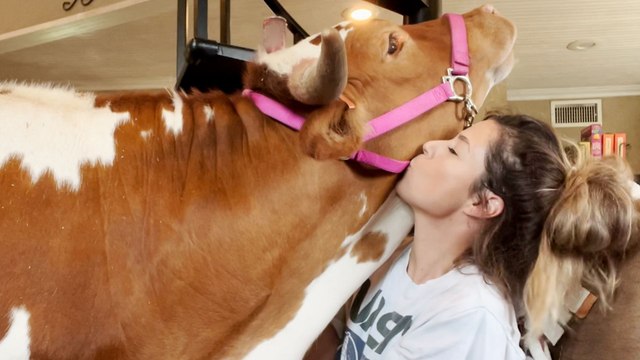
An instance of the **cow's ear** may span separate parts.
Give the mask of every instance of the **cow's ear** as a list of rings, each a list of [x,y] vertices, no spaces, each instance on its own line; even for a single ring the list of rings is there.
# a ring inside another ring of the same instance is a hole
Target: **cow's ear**
[[[349,120],[347,113],[348,106],[342,100],[335,100],[326,105],[315,110],[308,116],[301,130],[300,138],[303,151],[310,156],[319,160],[332,159],[338,159],[348,157],[360,148],[362,142],[363,126],[358,121]]]

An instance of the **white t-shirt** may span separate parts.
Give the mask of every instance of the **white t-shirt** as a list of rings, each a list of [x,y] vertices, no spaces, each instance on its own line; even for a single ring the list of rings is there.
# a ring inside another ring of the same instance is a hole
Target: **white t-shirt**
[[[365,283],[354,299],[347,320],[344,341],[337,359],[346,360],[380,359],[499,360],[525,359],[524,353],[519,346],[520,335],[512,305],[502,296],[496,287],[486,282],[474,265],[452,270],[440,277],[419,285],[415,284],[406,272],[410,251],[409,247],[391,266],[387,272],[377,278],[373,277]]]

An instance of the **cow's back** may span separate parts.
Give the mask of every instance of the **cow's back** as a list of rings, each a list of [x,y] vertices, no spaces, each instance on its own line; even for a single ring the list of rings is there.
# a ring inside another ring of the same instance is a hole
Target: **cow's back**
[[[94,110],[92,99],[64,89],[19,86],[12,84],[0,84],[0,123],[3,130],[0,135],[0,231],[0,281],[3,287],[0,296],[0,329],[18,330],[13,338],[7,337],[0,347],[19,347],[27,341],[34,357],[63,356],[71,352],[93,356],[118,357],[118,347],[124,340],[111,300],[108,268],[109,256],[105,243],[104,205],[101,201],[106,165],[95,166],[112,156],[113,136],[109,133],[126,119],[126,115]],[[26,330],[21,329],[20,316],[28,319]]]
[[[20,325],[10,315],[20,310],[29,316],[27,333],[22,338],[35,356],[65,358],[67,354],[83,354],[88,358],[197,358],[212,351],[220,352],[249,325],[243,321],[253,318],[270,297],[278,275],[284,265],[283,254],[296,246],[292,239],[308,237],[312,229],[320,239],[329,235],[318,230],[318,213],[327,213],[339,201],[352,202],[341,193],[327,194],[327,198],[305,206],[299,199],[309,195],[308,186],[315,184],[320,190],[323,176],[336,179],[328,169],[348,170],[339,163],[324,164],[299,155],[296,133],[272,121],[267,122],[247,98],[214,92],[186,97],[172,92],[104,94],[96,98],[64,89],[27,89],[19,86],[0,93],[0,121],[10,129],[0,136],[6,147],[0,147],[0,249],[0,281],[4,287],[0,299],[0,312],[7,327]],[[282,302],[300,302],[302,284],[297,293],[282,298]],[[353,231],[358,224],[350,223],[347,229],[330,225],[331,232]],[[318,261],[307,274],[309,282],[322,263]],[[313,256],[331,257],[331,246]],[[291,214],[284,215],[274,206],[291,209]],[[344,210],[353,212],[361,206],[358,202]]]
[[[0,346],[26,346],[34,357],[66,358],[70,354],[83,354],[80,358],[152,358],[160,354],[170,357],[157,342],[173,336],[176,344],[189,342],[187,334],[164,331],[166,325],[187,320],[195,314],[181,314],[175,303],[192,304],[198,300],[185,300],[197,290],[183,288],[198,285],[182,278],[183,262],[198,260],[180,257],[190,248],[182,240],[199,241],[191,215],[197,203],[230,201],[221,188],[233,192],[233,186],[224,186],[233,175],[213,171],[232,163],[239,143],[246,138],[246,125],[241,122],[231,100],[219,92],[187,98],[172,92],[105,94],[97,97],[62,88],[0,84],[0,192],[0,282],[3,286],[0,296],[0,334],[8,334]],[[176,348],[176,354],[188,355],[188,350]],[[19,320],[23,314],[28,320],[25,326]],[[220,329],[228,329],[231,324],[221,324]],[[252,117],[256,124],[262,115]],[[218,143],[227,154],[220,154]],[[234,166],[225,171],[233,174]]]

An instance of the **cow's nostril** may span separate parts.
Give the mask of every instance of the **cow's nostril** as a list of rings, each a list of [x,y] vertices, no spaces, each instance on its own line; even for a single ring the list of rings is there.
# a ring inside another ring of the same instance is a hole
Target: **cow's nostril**
[[[494,6],[490,4],[487,4],[482,7],[483,11],[493,14],[496,14],[497,12],[497,11]]]

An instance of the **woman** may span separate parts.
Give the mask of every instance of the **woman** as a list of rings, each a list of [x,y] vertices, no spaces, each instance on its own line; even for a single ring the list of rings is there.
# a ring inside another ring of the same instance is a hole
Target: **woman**
[[[412,244],[370,278],[348,305],[347,325],[339,359],[524,359],[514,307],[523,311],[529,327],[527,335],[530,339],[540,339],[544,325],[557,321],[564,310],[564,297],[582,283],[598,294],[602,304],[606,305],[612,294],[616,280],[614,260],[625,250],[637,222],[631,194],[631,174],[619,161],[569,161],[552,129],[542,122],[523,115],[494,116],[465,130],[452,140],[426,142],[423,153],[415,157],[397,188],[398,195],[411,206],[415,215],[415,229]],[[334,331],[329,327],[310,351],[309,359],[326,350],[327,358],[333,358],[338,340]]]

